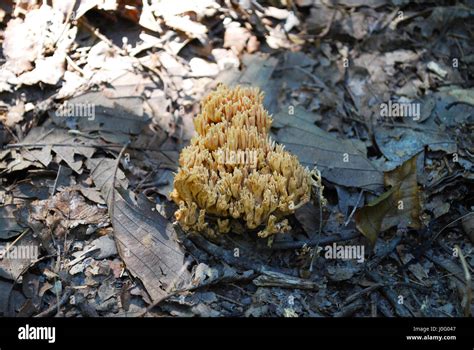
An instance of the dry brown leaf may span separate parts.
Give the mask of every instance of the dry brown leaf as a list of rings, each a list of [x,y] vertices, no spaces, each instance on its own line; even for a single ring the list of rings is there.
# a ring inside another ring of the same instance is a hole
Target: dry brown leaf
[[[57,84],[64,74],[65,70],[65,62],[66,56],[64,52],[58,51],[52,56],[44,58],[37,59],[35,63],[36,67],[31,71],[25,73],[20,76],[19,79],[22,84],[29,85],[33,85],[42,82],[46,84],[55,85]]]
[[[230,48],[239,54],[244,50],[251,35],[250,31],[244,27],[240,27],[238,23],[230,23],[225,32],[224,37],[224,48]]]
[[[165,21],[166,25],[174,29],[187,33],[190,37],[195,38],[203,38],[207,32],[207,27],[199,23],[193,21],[187,16],[183,17],[177,16],[168,16],[170,17],[165,17]]]
[[[136,198],[131,193],[124,189],[128,186],[124,173],[118,168],[115,174],[115,166],[116,160],[104,158],[95,158],[88,161],[87,165],[91,172],[91,176],[108,204],[109,212],[114,230],[114,237],[118,245],[120,255],[132,275],[140,279],[145,287],[150,297],[154,301],[165,296],[175,288],[187,283],[191,276],[186,268],[185,255],[178,242],[171,223],[155,210],[151,202],[142,194]]]
[[[399,167],[391,171],[384,174],[384,181],[386,186],[392,187],[376,199],[361,209],[358,209],[355,215],[356,225],[360,232],[370,240],[372,244],[375,243],[379,233],[396,226],[405,228],[410,227],[415,229],[419,229],[421,225],[419,217],[420,213],[420,202],[416,177],[416,155]]]
[[[5,205],[0,207],[0,239],[5,240],[18,236],[23,229],[17,222],[16,213],[18,209],[16,205],[11,204],[9,205]]]
[[[75,189],[69,188],[56,194],[52,198],[45,200],[41,200],[35,201],[31,204],[34,209],[31,214],[32,219],[43,222],[55,235],[60,236],[69,230],[79,225],[84,225],[105,223],[108,219],[106,215],[106,210],[95,205],[88,204],[82,195]]]
[[[296,106],[292,115],[285,109],[274,115],[274,122],[272,126],[277,129],[276,140],[285,145],[287,150],[298,156],[302,164],[311,168],[316,165],[321,171],[323,178],[342,186],[364,188],[372,191],[379,191],[383,184],[383,174],[367,159],[365,146],[352,139],[341,139],[317,127],[314,123],[316,115]]]
[[[10,108],[6,114],[0,114],[0,121],[2,121],[6,126],[11,127],[15,126],[15,125],[23,120],[23,116],[25,112],[25,107],[23,102],[19,101],[18,100],[17,104],[11,107]]]
[[[20,18],[16,18],[9,21],[5,33],[5,38],[3,46],[6,61],[5,68],[18,75],[22,74],[19,78],[19,83],[31,85],[41,82],[54,85],[60,80],[64,73],[65,55],[74,41],[77,31],[77,27],[70,28],[68,24],[64,24],[64,16],[62,12],[47,5],[42,5],[40,8],[32,10],[26,13],[24,20]]]

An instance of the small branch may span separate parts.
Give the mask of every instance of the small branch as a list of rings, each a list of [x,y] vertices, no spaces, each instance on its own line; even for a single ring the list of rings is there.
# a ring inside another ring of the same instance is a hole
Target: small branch
[[[57,184],[61,173],[62,167],[62,166],[63,165],[59,164],[58,173],[57,171],[57,176],[56,176],[51,195],[54,196],[57,188]]]
[[[352,232],[344,235],[334,235],[321,238],[318,242],[318,237],[308,240],[289,242],[275,242],[272,246],[272,250],[300,249],[305,246],[312,247],[318,245],[324,245],[331,244],[336,242],[347,241],[355,238],[360,237],[360,234],[356,232]]]
[[[117,172],[119,167],[120,161],[122,157],[130,142],[130,141],[123,145],[123,146],[120,152],[117,157],[115,165],[113,171],[112,185],[110,191],[112,192],[106,196],[108,197],[110,196],[111,200],[108,204],[110,207],[110,218],[113,223],[114,213],[115,195],[115,191]]]
[[[203,250],[210,255],[216,257],[219,261],[223,261],[230,266],[242,268],[248,270],[252,270],[260,273],[267,272],[274,272],[292,276],[297,276],[296,269],[282,268],[277,268],[267,265],[260,261],[250,258],[244,257],[242,253],[239,257],[234,256],[234,251],[226,249],[215,244],[198,235],[195,236],[189,236],[189,239],[199,248]],[[175,225],[175,230],[181,230],[180,225]]]
[[[435,241],[444,230],[453,224],[466,217],[470,215],[474,214],[474,212],[470,212],[456,219],[443,227],[439,232],[434,235],[431,241]]]
[[[313,270],[313,266],[316,260],[316,257],[319,256],[319,244],[322,232],[323,226],[323,213],[322,211],[323,203],[325,203],[325,200],[322,195],[323,188],[321,174],[316,168],[311,172],[312,184],[313,187],[317,193],[319,208],[319,228],[318,233],[316,237],[316,244],[313,251],[313,255],[311,259],[309,270],[311,273]]]
[[[357,209],[362,198],[363,192],[364,194],[364,189],[362,189],[360,193],[357,201],[352,211],[344,224],[344,226],[347,226],[349,223],[354,214]]]
[[[345,305],[349,304],[365,294],[369,294],[373,291],[385,285],[381,283],[375,283],[373,285],[354,293],[355,294],[350,295],[345,301]]]
[[[339,311],[333,314],[333,317],[347,317],[351,316],[357,311],[363,307],[364,303],[360,300],[359,300],[345,306]]]
[[[404,305],[398,303],[398,297],[394,291],[389,286],[385,286],[381,288],[382,293],[385,297],[391,304],[398,316],[405,317],[412,317],[410,310]],[[366,273],[374,282],[379,283],[385,284],[382,279],[376,272],[372,271],[366,271]]]
[[[336,8],[333,12],[333,13],[329,22],[326,27],[322,32],[317,35],[315,36],[320,39],[327,35],[329,32],[332,26],[332,25],[337,13],[337,9]]]
[[[397,236],[383,249],[376,254],[373,259],[372,259],[367,263],[367,267],[369,270],[378,265],[384,259],[393,252],[401,241],[401,236]]]
[[[157,300],[147,307],[146,310],[138,314],[137,317],[143,317],[153,309],[161,303],[165,301],[174,296],[181,294],[181,293],[193,291],[198,289],[203,288],[223,282],[230,284],[232,282],[245,280],[246,281],[252,279],[256,274],[252,274],[247,276],[240,276],[242,277],[237,276],[230,278],[225,276],[221,278],[214,279],[197,285],[191,286],[186,287],[178,290],[175,290]]]
[[[461,249],[458,245],[455,245],[456,250],[457,249],[462,266],[464,271],[464,275],[466,282],[466,286],[465,297],[463,301],[464,305],[463,304],[464,310],[464,316],[467,317],[471,317],[472,292],[471,277],[470,271],[463,253]]]
[[[328,88],[326,84],[323,81],[308,70],[304,68],[297,66],[288,66],[290,67],[285,67],[275,70],[278,71],[294,69],[300,71],[310,77],[313,81],[316,87],[323,89],[327,89]]]
[[[58,301],[56,304],[50,306],[49,308],[42,312],[34,316],[35,317],[48,317],[52,316],[56,313],[59,314],[58,310],[59,311],[60,307],[64,305],[69,299],[72,293],[72,289],[68,287],[67,287],[64,292],[62,296]]]
[[[167,89],[167,84],[161,72],[153,67],[149,66],[145,64],[139,59],[133,56],[129,55],[127,51],[121,48],[116,45],[108,38],[105,35],[101,34],[98,28],[94,28],[93,26],[89,24],[85,18],[81,18],[77,21],[92,34],[112,48],[124,56],[130,57],[136,63],[145,70],[147,70],[155,74],[161,81],[163,85],[163,89],[166,93]]]
[[[83,144],[61,143],[62,144],[54,143],[33,143],[29,144],[18,143],[14,144],[8,144],[3,146],[3,149],[7,149],[28,148],[37,148],[50,146],[53,147],[76,147],[97,148],[119,148],[123,146],[121,145],[113,145],[87,144]]]
[[[0,262],[3,258],[3,256],[5,256],[16,243],[22,238],[23,238],[30,229],[31,228],[26,228],[11,244],[7,244],[5,251],[0,256]]]

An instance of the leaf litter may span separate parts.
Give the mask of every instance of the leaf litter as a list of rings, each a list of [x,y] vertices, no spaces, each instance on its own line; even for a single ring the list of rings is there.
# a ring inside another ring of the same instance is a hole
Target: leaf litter
[[[140,6],[119,1],[98,2],[78,1],[53,2],[53,6],[20,3],[0,8],[0,29],[3,47],[0,70],[0,174],[0,239],[11,253],[16,246],[38,249],[38,255],[22,259],[0,259],[0,313],[7,316],[55,315],[59,295],[62,316],[160,315],[187,316],[372,316],[371,299],[378,315],[455,316],[468,314],[461,261],[445,254],[458,244],[467,257],[472,250],[472,141],[472,47],[469,40],[473,11],[467,1],[448,6],[428,4],[422,8],[396,0],[340,1],[331,4],[299,0],[289,9],[280,2],[242,2],[231,5],[211,0],[170,3],[152,0]],[[265,93],[265,106],[273,115],[272,136],[305,165],[320,168],[327,204],[323,209],[317,199],[292,217],[292,235],[280,235],[267,242],[231,234],[214,243],[181,234],[172,223],[173,204],[168,199],[180,151],[194,135],[193,121],[202,98],[219,82],[260,87]],[[333,245],[366,247],[365,262],[330,260],[323,253]],[[390,104],[419,104],[420,116],[381,116],[381,106]],[[394,296],[413,293],[418,297],[399,306]],[[412,279],[431,289],[416,288]],[[71,108],[83,106],[81,115]]]

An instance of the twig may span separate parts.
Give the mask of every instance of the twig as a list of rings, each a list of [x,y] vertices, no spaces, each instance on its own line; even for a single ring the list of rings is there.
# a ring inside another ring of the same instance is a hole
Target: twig
[[[465,299],[463,300],[464,304],[464,316],[466,317],[470,317],[471,315],[472,292],[471,277],[470,271],[463,253],[461,249],[458,245],[455,245],[456,250],[457,249],[462,266],[464,271],[464,275],[466,282],[466,286]]]
[[[262,262],[253,260],[253,259],[245,257],[241,255],[238,257],[234,256],[234,252],[230,250],[227,250],[211,242],[200,236],[189,236],[190,240],[198,247],[210,255],[226,263],[231,266],[239,267],[248,270],[253,270],[262,273],[265,271],[271,271],[297,277],[296,269],[282,268],[275,268],[267,265]],[[181,230],[176,224],[175,229]]]
[[[380,263],[386,257],[392,253],[401,241],[402,238],[399,236],[397,236],[382,250],[376,254],[376,256],[367,263],[367,267],[369,270],[371,269]]]
[[[53,187],[51,195],[54,196],[55,192],[56,192],[58,180],[61,172],[62,166],[60,163],[59,166],[57,174]]]
[[[120,162],[121,159],[126,149],[130,142],[129,140],[122,148],[120,152],[117,157],[113,172],[112,185],[111,190],[110,188],[111,193],[110,195],[111,200],[108,204],[110,208],[110,218],[113,223],[114,213],[115,193],[116,177]]]
[[[309,280],[283,274],[269,271],[263,271],[263,273],[259,276],[253,280],[253,284],[259,287],[275,287],[295,289],[318,290],[324,287],[324,285],[320,283],[314,282]]]
[[[317,242],[314,249],[313,254],[310,265],[309,271],[312,272],[313,270],[313,266],[317,256],[319,256],[319,248],[320,240],[322,232],[323,219],[322,210],[322,203],[320,191],[321,190],[319,187],[319,194],[318,198],[319,204],[319,228],[318,233],[316,239]]]
[[[357,201],[352,211],[344,224],[344,226],[347,226],[349,223],[352,217],[355,213],[362,198],[363,192],[364,194],[364,189],[362,189],[360,193]]]
[[[375,283],[373,285],[354,293],[347,298],[344,303],[346,305],[354,301],[361,296],[365,294],[369,294],[373,291],[385,285],[382,283]]]
[[[298,70],[304,73],[310,77],[313,81],[316,87],[318,87],[322,89],[326,89],[328,88],[326,84],[320,79],[312,73],[306,69],[303,68],[299,66],[288,66],[290,67],[285,67],[275,70],[278,71],[294,69]]]
[[[255,0],[251,0],[252,5],[256,7],[257,10],[263,13],[265,13],[266,12],[264,7],[261,5]]]
[[[357,301],[356,301],[343,307],[343,309],[333,314],[333,317],[348,317],[352,315],[361,308],[362,308],[363,304],[364,303],[360,300],[359,300]]]
[[[377,317],[377,298],[377,294],[373,293],[375,294],[370,294],[370,298],[371,312],[371,317]]]
[[[186,292],[194,291],[195,290],[217,284],[223,282],[230,283],[228,282],[236,281],[249,280],[253,278],[254,274],[253,275],[243,276],[241,278],[237,277],[230,279],[225,276],[221,278],[213,279],[197,285],[193,285],[173,291],[159,299],[154,302],[146,308],[146,310],[136,316],[138,317],[143,317],[153,309],[161,303],[176,295]]]
[[[18,275],[15,279],[9,291],[6,304],[8,309],[8,313],[10,313],[10,303],[13,289],[14,289],[17,284],[20,277],[33,266],[42,261],[53,257],[56,257],[56,254],[54,254],[45,256],[33,261],[27,266],[23,268],[23,269]]]
[[[35,143],[27,144],[21,143],[18,143],[14,144],[10,144],[4,145],[3,149],[29,148],[35,148],[51,146],[54,147],[76,147],[99,148],[118,148],[122,146],[120,145],[105,145],[93,144],[95,145],[87,144],[80,144],[80,145],[69,143],[59,143],[61,144],[55,143]]]
[[[84,77],[86,77],[87,76],[85,72],[68,56],[70,55],[66,55],[66,60],[71,67],[78,72]]]
[[[332,26],[332,24],[335,18],[337,13],[337,9],[336,8],[333,12],[333,13],[329,22],[324,30],[320,33],[314,36],[320,39],[327,35],[329,32]]]
[[[432,241],[432,242],[436,240],[443,231],[450,226],[455,223],[470,215],[474,214],[474,212],[470,212],[456,219],[443,227],[438,233],[433,236]]]
[[[88,31],[94,35],[99,39],[104,42],[112,48],[118,51],[121,55],[129,57],[136,63],[144,69],[150,71],[159,77],[163,85],[163,89],[166,93],[167,89],[167,84],[161,72],[153,67],[149,66],[145,64],[139,59],[133,56],[129,55],[127,51],[121,48],[116,45],[109,39],[105,35],[101,34],[98,28],[95,28],[87,22],[84,18],[79,18],[78,22],[85,27]]]
[[[239,306],[243,307],[245,305],[233,299],[223,295],[216,293],[215,293],[217,297],[218,297],[231,303],[233,303]]]
[[[62,296],[57,302],[56,304],[50,306],[49,308],[42,312],[34,316],[35,317],[49,317],[53,315],[56,311],[58,315],[59,313],[60,307],[64,305],[68,300],[72,293],[72,289],[69,287],[67,287],[64,292]]]
[[[378,309],[382,315],[389,318],[395,317],[395,316],[393,312],[390,308],[388,301],[384,298],[383,297],[379,291],[375,291],[375,292],[371,294],[372,299],[376,304],[375,309],[375,314],[374,318],[376,316],[376,312]]]
[[[351,240],[361,236],[356,232],[351,232],[344,235],[334,235],[321,238],[318,242],[317,237],[310,240],[297,241],[291,242],[275,242],[272,246],[272,250],[300,249],[306,246],[312,247],[318,245],[318,243],[321,245],[325,245],[343,241]]]
[[[17,242],[26,235],[26,234],[30,229],[31,228],[26,228],[11,244],[7,244],[6,248],[1,257],[0,258],[0,262],[3,258]]]
[[[77,0],[73,0],[73,2],[69,4],[69,6],[63,26],[62,30],[60,34],[57,38],[54,44],[55,48],[57,44],[60,40],[61,40],[67,28],[72,15],[73,15],[74,9],[74,8],[76,5]]]
[[[398,315],[402,317],[411,317],[412,315],[409,309],[403,304],[399,304],[398,297],[394,291],[388,286],[385,286],[381,288],[383,294],[386,298],[392,305]],[[384,283],[379,275],[374,271],[366,271],[366,274],[373,280],[377,283]]]
[[[316,242],[313,252],[309,268],[309,272],[313,271],[314,262],[316,261],[316,257],[319,256],[319,247],[323,226],[323,216],[322,207],[326,204],[326,200],[323,198],[322,191],[324,190],[324,186],[322,184],[322,180],[320,171],[315,168],[311,171],[312,191],[312,195],[314,189],[315,195],[318,199],[319,213],[319,227],[317,235],[315,238]]]

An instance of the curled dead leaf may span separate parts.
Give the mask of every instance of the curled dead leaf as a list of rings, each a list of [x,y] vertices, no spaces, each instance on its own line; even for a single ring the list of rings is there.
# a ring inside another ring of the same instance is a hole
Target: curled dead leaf
[[[415,229],[419,229],[421,225],[419,217],[420,213],[420,202],[419,193],[416,176],[416,155],[405,162],[399,167],[384,174],[384,181],[386,186],[390,186],[390,189],[362,208],[357,210],[355,216],[356,225],[359,231],[365,236],[374,244],[377,238],[379,233],[396,226],[401,227],[410,227]]]

